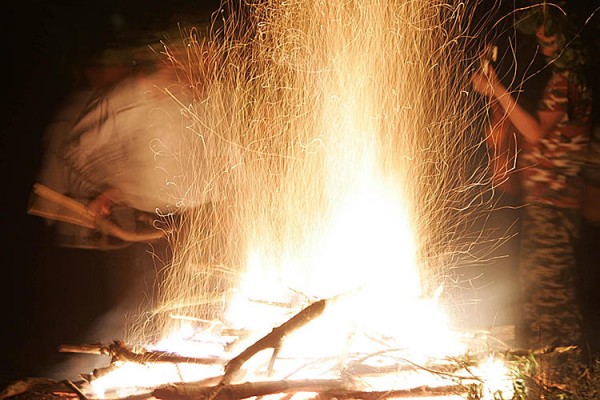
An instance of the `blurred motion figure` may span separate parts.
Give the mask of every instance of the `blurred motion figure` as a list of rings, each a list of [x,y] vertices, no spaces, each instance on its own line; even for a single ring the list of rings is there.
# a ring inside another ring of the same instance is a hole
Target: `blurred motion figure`
[[[133,66],[133,60],[126,49],[108,48],[91,57],[81,68],[76,68],[72,74],[72,85],[70,93],[60,106],[52,119],[48,124],[43,136],[44,150],[42,161],[37,177],[38,182],[51,190],[63,195],[75,197],[81,200],[79,194],[74,192],[69,177],[69,171],[64,158],[65,149],[75,138],[74,126],[85,111],[89,103],[122,79],[131,73]],[[66,223],[60,219],[47,218],[46,223],[54,228],[56,243],[61,246],[74,247],[102,247],[101,243],[96,240],[89,241],[90,230],[71,223]],[[29,213],[46,217],[59,216],[64,212],[60,205],[40,198],[34,194],[31,198],[29,209]]]
[[[524,108],[518,97],[503,85],[490,64],[486,70],[474,74],[472,80],[474,89],[489,98],[494,120],[510,124],[510,129],[492,130],[493,134],[514,134],[516,141],[516,165],[524,204],[521,225],[521,243],[519,269],[523,307],[517,321],[516,339],[519,345],[526,348],[580,344],[582,339],[581,316],[576,297],[576,245],[579,233],[580,206],[582,185],[581,170],[589,148],[591,107],[591,93],[582,75],[575,66],[561,62],[567,39],[564,32],[559,31],[557,21],[562,16],[554,13],[549,17],[550,10],[539,10],[529,20],[535,23],[535,35],[539,50],[546,59],[551,75],[543,87],[541,97],[534,111]],[[491,140],[496,143],[506,142],[506,137],[496,137]]]

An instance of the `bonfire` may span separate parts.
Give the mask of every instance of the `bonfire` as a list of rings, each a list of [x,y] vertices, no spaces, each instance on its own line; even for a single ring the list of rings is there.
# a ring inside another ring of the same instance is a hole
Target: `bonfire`
[[[217,190],[224,206],[213,209],[212,224],[203,223],[206,213],[195,213],[193,196],[178,199],[187,211],[177,225],[164,231],[175,252],[154,308],[139,315],[126,337],[109,344],[65,344],[60,351],[110,355],[110,364],[94,371],[82,371],[82,380],[29,385],[26,392],[14,390],[8,395],[92,399],[162,399],[166,400],[272,398],[366,399],[405,398],[508,399],[525,394],[536,355],[573,351],[569,348],[522,351],[511,349],[511,335],[466,331],[452,323],[446,289],[451,270],[486,258],[473,245],[477,239],[469,229],[474,219],[492,207],[488,165],[481,160],[483,112],[470,90],[469,72],[479,67],[484,24],[475,17],[476,1],[403,1],[291,0],[222,5],[207,28],[181,29],[181,37],[162,42],[161,58],[173,65],[192,98],[190,103],[174,97],[188,121],[184,136],[191,147],[213,146],[210,181],[195,175],[207,162],[193,157],[181,159],[190,175],[176,181],[186,194]]]

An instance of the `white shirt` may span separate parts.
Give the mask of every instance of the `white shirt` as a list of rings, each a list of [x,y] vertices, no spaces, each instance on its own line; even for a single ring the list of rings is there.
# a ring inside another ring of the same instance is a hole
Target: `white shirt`
[[[127,78],[104,95],[97,98],[89,105],[88,110],[73,128],[73,141],[67,146],[64,157],[71,170],[70,182],[78,192],[98,193],[110,187],[120,189],[126,205],[146,212],[167,212],[182,206],[186,207],[220,199],[223,189],[218,183],[218,171],[227,167],[215,165],[221,160],[218,139],[190,128],[194,119],[181,110],[190,104],[183,94],[183,87],[169,71],[160,71],[151,76]]]

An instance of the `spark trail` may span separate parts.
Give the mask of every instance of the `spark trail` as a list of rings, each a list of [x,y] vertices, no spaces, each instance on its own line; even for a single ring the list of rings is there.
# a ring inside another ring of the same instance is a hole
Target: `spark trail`
[[[477,33],[472,30],[475,3],[444,1],[266,1],[225,3],[208,31],[190,30],[176,46],[185,48],[171,59],[192,97],[180,103],[188,128],[183,134],[193,156],[180,159],[189,174],[179,180],[186,217],[172,238],[174,257],[159,293],[159,304],[131,334],[130,343],[146,343],[182,327],[180,315],[207,320],[226,320],[235,325],[261,324],[265,329],[277,324],[275,320],[258,320],[258,310],[237,307],[241,304],[285,303],[296,311],[310,300],[361,291],[365,295],[351,305],[356,319],[385,330],[392,324],[417,318],[422,310],[414,307],[412,316],[402,304],[434,293],[449,269],[471,258],[471,240],[464,240],[471,216],[486,206],[481,197],[488,169],[478,161],[481,139],[468,73],[478,61],[470,56]],[[397,310],[393,313],[375,311],[382,307]],[[437,329],[429,325],[421,333]]]

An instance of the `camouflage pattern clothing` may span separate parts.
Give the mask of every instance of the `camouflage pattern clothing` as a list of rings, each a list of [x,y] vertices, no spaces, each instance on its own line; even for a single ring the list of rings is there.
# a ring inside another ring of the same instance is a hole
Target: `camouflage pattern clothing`
[[[577,344],[581,337],[581,317],[575,297],[575,242],[577,238],[577,213],[573,210],[562,209],[538,204],[529,204],[524,208],[522,226],[523,236],[520,259],[523,306],[517,339],[522,347],[533,349],[546,347]]]
[[[590,90],[584,85],[577,82],[575,77],[568,71],[561,71],[553,74],[545,89],[541,103],[538,107],[538,112],[563,112],[564,116],[539,142],[533,145],[525,145],[521,154],[519,162],[522,173],[523,196],[526,203],[539,203],[564,208],[579,208],[582,183],[582,179],[580,174],[582,166],[588,157],[591,135],[591,113],[592,99]]]
[[[519,345],[529,348],[577,344],[581,338],[581,319],[576,300],[575,286],[576,260],[575,245],[578,231],[579,211],[582,184],[581,171],[589,147],[591,114],[591,95],[585,86],[578,84],[568,71],[554,72],[545,90],[543,99],[537,111],[563,112],[564,116],[537,144],[524,148],[519,162],[522,173],[523,198],[526,205],[523,210],[521,259],[519,264],[523,302],[523,311],[517,328]]]

